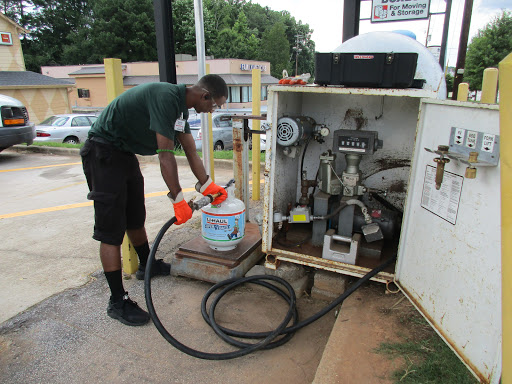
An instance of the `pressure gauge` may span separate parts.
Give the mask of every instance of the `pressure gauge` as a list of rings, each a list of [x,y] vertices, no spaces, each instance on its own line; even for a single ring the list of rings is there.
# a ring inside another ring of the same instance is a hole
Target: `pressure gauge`
[[[325,127],[322,127],[320,131],[320,135],[324,137],[328,136],[330,132],[329,128],[328,128],[324,126]]]

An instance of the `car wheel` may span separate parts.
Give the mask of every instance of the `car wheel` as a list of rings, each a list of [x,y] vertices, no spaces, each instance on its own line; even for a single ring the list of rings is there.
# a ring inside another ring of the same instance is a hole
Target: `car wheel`
[[[70,144],[79,144],[79,139],[77,137],[71,136],[70,137],[66,137],[63,142],[63,143]]]
[[[224,146],[222,142],[221,141],[217,141],[214,146],[214,150],[217,151],[223,150],[224,148]]]

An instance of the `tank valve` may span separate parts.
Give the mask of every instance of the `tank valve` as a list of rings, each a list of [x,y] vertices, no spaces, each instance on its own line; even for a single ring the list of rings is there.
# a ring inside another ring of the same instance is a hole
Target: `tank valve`
[[[438,163],[437,164],[435,181],[436,185],[436,189],[439,190],[441,186],[443,180],[445,164],[449,163],[450,161],[451,160],[446,157],[445,157],[448,153],[449,149],[449,146],[445,145],[440,145],[439,144],[438,149],[435,153],[439,154],[441,156],[437,158],[434,158],[434,162]]]
[[[477,163],[478,161],[478,152],[470,152],[469,156],[468,161],[471,164],[466,169],[465,173],[465,177],[469,179],[475,179],[476,177],[476,168],[475,168],[473,163]]]

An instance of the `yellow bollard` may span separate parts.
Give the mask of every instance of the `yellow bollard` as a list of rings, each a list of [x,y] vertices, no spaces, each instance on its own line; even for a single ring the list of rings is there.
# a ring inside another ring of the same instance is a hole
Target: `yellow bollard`
[[[252,178],[253,182],[252,187],[252,200],[256,201],[260,200],[260,137],[258,133],[252,137]],[[252,114],[259,116],[261,115],[261,69],[252,69]],[[252,124],[252,130],[260,130],[260,120],[253,119]]]
[[[467,101],[468,99],[469,84],[467,83],[460,83],[458,87],[457,100],[458,101]]]
[[[212,114],[208,112],[208,116],[209,146],[208,144],[209,151],[210,157],[209,155],[210,163],[210,176],[213,182],[215,182],[214,168],[214,164],[213,143],[213,135],[212,126],[213,128]],[[210,74],[210,64],[206,64],[206,74]]]
[[[498,82],[498,68],[486,68],[483,73],[482,90],[480,103],[484,103],[492,104],[496,103],[497,90]]]
[[[108,103],[109,103],[122,93],[124,92],[122,73],[121,60],[119,59],[106,58],[104,61],[105,77],[106,81],[107,99]]]
[[[106,58],[104,61],[106,86],[107,90],[107,99],[109,103],[112,101],[124,91],[122,73],[121,60],[119,59]],[[127,274],[134,274],[138,268],[138,258],[136,252],[126,234],[125,234],[121,248],[123,271]]]
[[[506,384],[512,384],[512,217],[510,213],[512,206],[512,97],[512,52],[499,65],[500,77],[499,81],[500,91],[500,101],[499,105],[500,117],[500,135],[501,191],[502,263],[502,368],[501,383]]]

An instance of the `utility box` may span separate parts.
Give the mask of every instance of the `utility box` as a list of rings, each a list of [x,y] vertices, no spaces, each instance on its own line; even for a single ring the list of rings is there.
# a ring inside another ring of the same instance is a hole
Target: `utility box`
[[[395,282],[468,367],[483,382],[498,383],[501,372],[501,290],[499,127],[498,106],[438,100],[436,91],[417,89],[382,89],[306,86],[271,86],[269,90],[269,122],[272,130],[267,135],[262,245],[267,267],[278,268],[280,260],[359,277],[394,255],[398,255],[396,264],[374,276],[373,280],[385,283]]]

